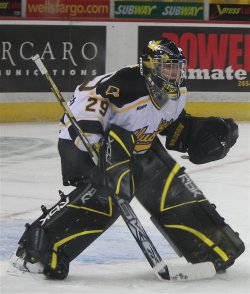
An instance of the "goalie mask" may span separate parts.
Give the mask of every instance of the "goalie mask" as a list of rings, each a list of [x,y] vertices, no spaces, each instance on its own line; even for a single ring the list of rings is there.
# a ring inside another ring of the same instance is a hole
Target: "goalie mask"
[[[176,110],[178,105],[178,101],[180,94],[179,88],[185,76],[186,70],[186,61],[183,54],[182,49],[177,47],[174,42],[167,39],[163,39],[159,40],[153,40],[149,42],[147,46],[143,50],[142,55],[140,58],[140,70],[141,74],[145,77],[147,86],[149,91],[152,102],[157,109],[163,109],[166,105],[168,101],[172,100],[176,105]]]

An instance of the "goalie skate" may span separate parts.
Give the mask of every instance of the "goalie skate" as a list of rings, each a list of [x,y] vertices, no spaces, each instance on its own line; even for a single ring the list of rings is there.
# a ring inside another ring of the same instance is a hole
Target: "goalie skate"
[[[28,258],[28,257],[24,250],[19,247],[13,254],[10,259],[9,264],[9,266],[7,272],[12,275],[21,275],[29,273],[32,274],[42,274],[44,269],[44,266],[31,257],[32,258]]]

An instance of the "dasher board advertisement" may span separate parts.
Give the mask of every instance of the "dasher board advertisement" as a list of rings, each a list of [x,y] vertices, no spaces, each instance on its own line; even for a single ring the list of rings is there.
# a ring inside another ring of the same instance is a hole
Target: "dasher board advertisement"
[[[114,17],[122,19],[122,18],[133,19],[174,19],[199,20],[203,20],[203,3],[192,3],[188,1],[184,3],[178,2],[152,1],[126,1],[116,0],[114,3]]]
[[[66,92],[72,92],[77,84],[81,83],[105,72],[106,40],[106,26],[78,26],[56,25],[2,25],[0,33],[0,52],[2,52],[0,58],[0,92],[45,92],[49,90],[45,80],[41,75],[38,69],[32,59],[32,55],[39,54],[49,71],[52,77],[58,85],[61,91]]]
[[[21,17],[21,0],[0,0],[0,17]]]
[[[209,20],[228,21],[250,21],[250,2],[247,4],[238,3],[232,4],[233,3],[227,4],[226,3],[220,4],[221,3],[213,4],[209,3]]]
[[[250,92],[250,60],[249,56],[250,48],[250,28],[234,28],[212,27],[172,27],[160,26],[156,27],[148,26],[140,26],[138,38],[138,57],[145,44],[151,40],[166,37],[172,40],[183,49],[184,54],[187,60],[187,78],[189,91],[208,92]]]
[[[110,0],[87,0],[81,1],[83,0],[26,0],[26,17],[47,17],[70,18],[82,17],[87,18],[110,18]]]

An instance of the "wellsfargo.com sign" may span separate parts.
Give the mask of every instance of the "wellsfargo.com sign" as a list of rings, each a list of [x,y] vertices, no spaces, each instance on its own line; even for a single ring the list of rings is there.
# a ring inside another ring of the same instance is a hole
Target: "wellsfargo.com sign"
[[[32,92],[47,91],[41,78],[33,78],[41,75],[39,71],[32,60],[32,56],[38,53],[44,61],[51,74],[55,79],[62,91],[69,92],[85,79],[90,79],[105,72],[106,28],[103,26],[87,26],[83,27],[75,26],[49,26],[45,25],[25,26],[3,26],[0,35],[0,61],[1,65],[0,72],[0,92],[9,92],[13,91],[26,92]]]
[[[27,0],[26,11],[26,16],[31,17],[69,17],[67,18],[74,17],[104,17],[108,18],[110,15],[110,0],[84,0],[86,1],[78,0],[54,0],[56,1],[48,0]]]

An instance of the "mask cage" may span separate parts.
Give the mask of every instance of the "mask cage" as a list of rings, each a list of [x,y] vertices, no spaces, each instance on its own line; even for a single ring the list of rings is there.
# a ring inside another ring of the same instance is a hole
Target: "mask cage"
[[[165,82],[175,86],[179,86],[183,80],[185,76],[186,72],[186,63],[185,59],[180,60],[178,59],[169,59],[165,62],[163,58],[152,58],[150,62],[150,69],[149,71],[152,75],[152,79],[154,75],[161,79]],[[145,65],[147,68],[147,61]]]

